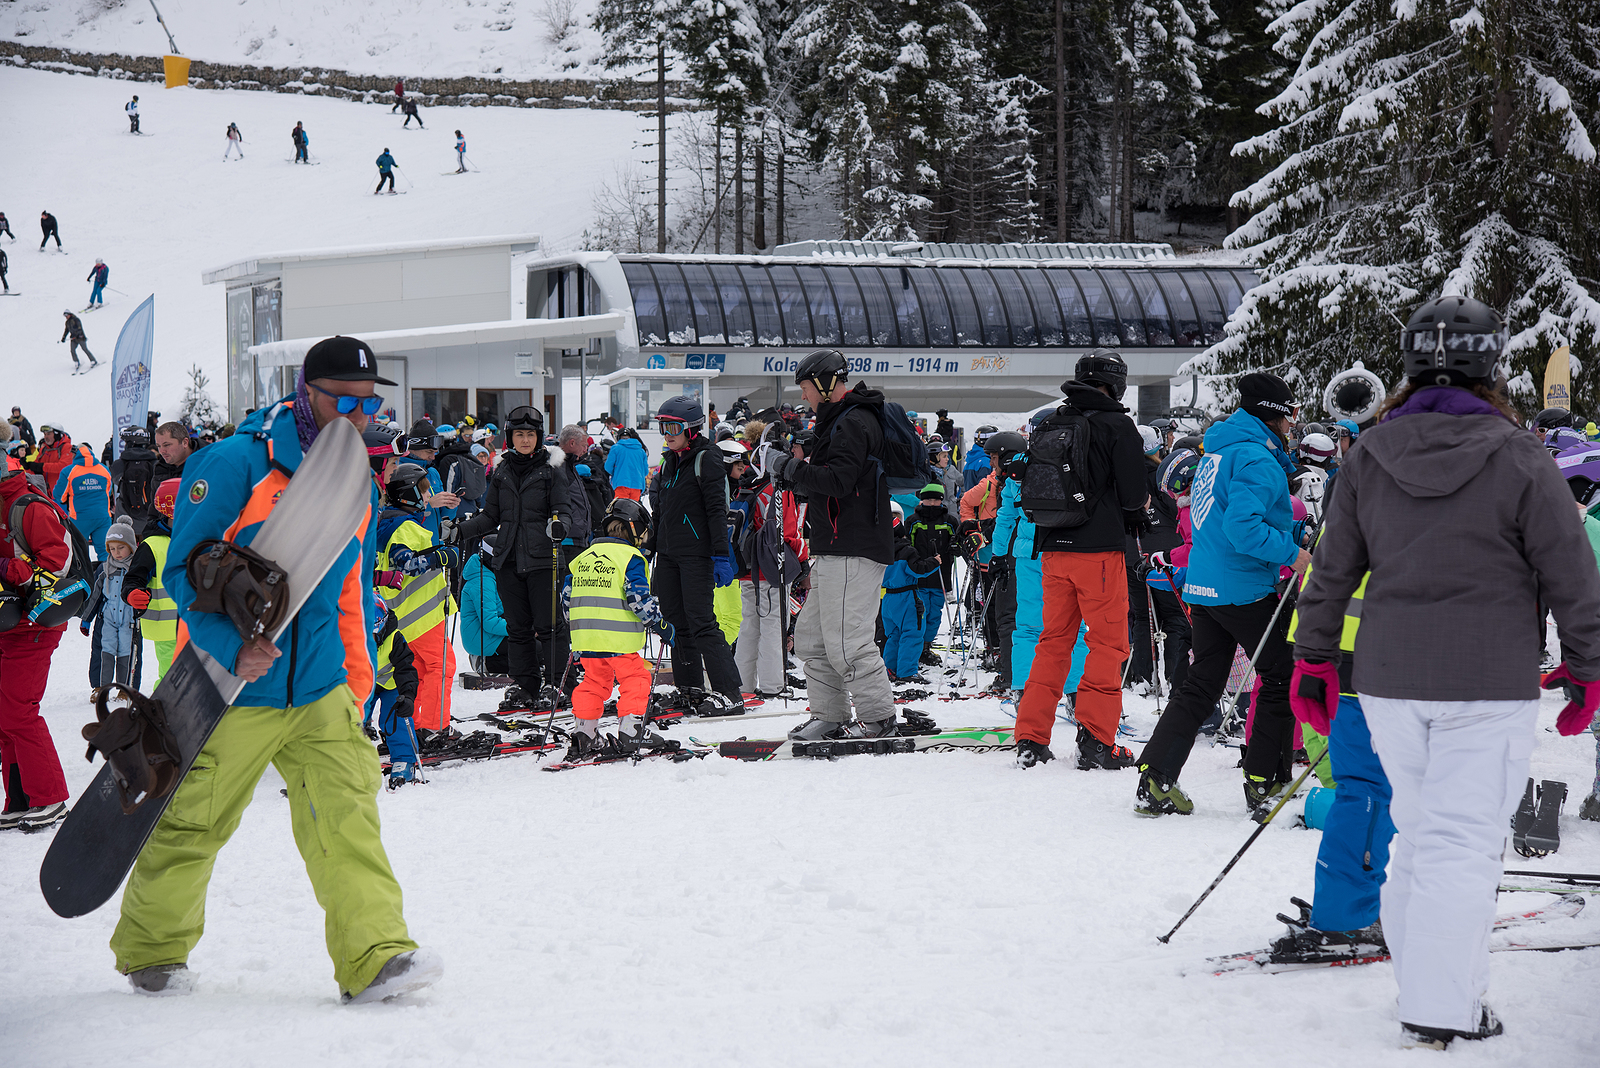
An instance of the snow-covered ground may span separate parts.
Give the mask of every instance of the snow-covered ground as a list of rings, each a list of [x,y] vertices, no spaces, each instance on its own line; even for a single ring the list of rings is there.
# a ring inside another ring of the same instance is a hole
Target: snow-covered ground
[[[442,108],[425,110],[422,132],[381,108],[334,100],[244,91],[171,90],[110,80],[0,67],[0,202],[17,240],[0,239],[10,260],[9,285],[22,296],[0,299],[0,346],[7,372],[0,381],[0,406],[21,405],[32,421],[60,419],[74,439],[100,445],[110,433],[108,362],[125,319],[152,292],[157,298],[152,406],[174,414],[194,363],[208,373],[216,399],[226,401],[225,286],[202,286],[200,271],[260,253],[280,250],[515,233],[540,233],[547,249],[574,248],[591,218],[593,190],[632,159],[641,119],[627,112],[501,108]],[[104,362],[96,377],[75,378],[62,336],[62,309],[77,311],[89,302],[88,274],[98,255],[111,267],[106,307],[83,316],[91,350]],[[387,146],[399,162],[406,196],[373,196],[376,157]],[[66,254],[37,251],[42,210],[57,216]],[[315,167],[295,166],[289,134],[297,120],[305,122]],[[482,172],[454,176],[454,131],[466,134],[469,156]],[[144,137],[131,136],[122,110],[133,91],[140,94]],[[227,123],[239,123],[246,158],[223,163]]]
[[[930,754],[764,763],[721,760],[605,766],[546,775],[532,756],[434,770],[431,782],[380,796],[385,843],[402,886],[412,936],[444,954],[447,975],[431,993],[385,1007],[342,1008],[323,946],[322,920],[293,845],[280,777],[270,769],[212,877],[206,934],[191,957],[200,991],[188,999],[140,999],[114,970],[108,946],[118,901],[80,920],[59,920],[43,904],[35,876],[51,834],[0,836],[0,1037],[4,1064],[24,1068],[117,1065],[590,1065],[1184,1065],[1412,1066],[1431,1055],[1399,1051],[1393,973],[1386,965],[1275,975],[1181,976],[1204,956],[1260,946],[1282,929],[1271,919],[1292,894],[1310,897],[1318,833],[1294,828],[1286,811],[1169,946],[1156,943],[1250,833],[1232,749],[1198,746],[1183,778],[1200,811],[1148,822],[1132,815],[1134,773],[1081,773],[1072,768],[1070,727],[1056,733],[1057,762],[1021,773],[1005,754]],[[1491,995],[1507,1035],[1451,1052],[1451,1064],[1577,1068],[1596,1064],[1600,952],[1496,954]],[[1594,740],[1554,735],[1555,698],[1546,698],[1532,772],[1572,784],[1559,854],[1507,865],[1577,872],[1600,868],[1600,829],[1574,817],[1592,773]],[[44,709],[75,793],[92,777],[77,730],[87,720],[86,643],[70,630],[56,656]],[[945,726],[1004,723],[996,701],[917,701]],[[672,728],[677,738],[771,737],[796,719]],[[1600,936],[1600,902],[1559,929],[1572,938]],[[456,690],[457,718],[491,709],[497,695]],[[1128,698],[1129,725],[1143,737],[1153,724],[1153,701]]]
[[[238,0],[225,6],[217,0],[160,0],[159,9],[184,55],[216,63],[287,67],[298,65],[386,76],[503,76],[509,79],[606,75],[597,64],[600,38],[589,26],[595,0],[390,0],[381,4],[321,2],[317,0]],[[146,0],[15,0],[0,6],[0,36],[26,44],[92,52],[155,56],[169,51],[168,41]]]

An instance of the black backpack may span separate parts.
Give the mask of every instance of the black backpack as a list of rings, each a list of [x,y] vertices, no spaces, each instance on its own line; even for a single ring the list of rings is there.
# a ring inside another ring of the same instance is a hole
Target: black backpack
[[[897,481],[917,481],[916,490],[926,484],[929,461],[926,444],[909,419],[903,406],[893,402],[884,402],[880,418],[884,437],[884,454],[881,460],[884,472],[893,485]]]
[[[1019,505],[1029,520],[1041,529],[1071,529],[1087,524],[1095,504],[1095,483],[1103,480],[1095,478],[1091,470],[1091,433],[1088,414],[1063,405],[1046,423],[1038,428],[1029,440],[1026,470],[1022,481]]]
[[[135,459],[130,461],[124,458],[122,474],[116,488],[119,503],[117,507],[137,521],[147,520],[153,514],[153,504],[151,497],[152,487],[150,483],[154,469],[154,459]]]
[[[65,528],[69,541],[70,557],[65,571],[48,590],[36,588],[24,608],[24,613],[30,621],[41,627],[56,626],[81,613],[88,599],[94,572],[86,539],[55,502],[40,494],[24,493],[15,500],[8,514],[8,522],[12,541],[19,553],[31,558],[35,555],[33,548],[27,544],[22,525],[26,507],[32,503],[41,503],[52,509]]]

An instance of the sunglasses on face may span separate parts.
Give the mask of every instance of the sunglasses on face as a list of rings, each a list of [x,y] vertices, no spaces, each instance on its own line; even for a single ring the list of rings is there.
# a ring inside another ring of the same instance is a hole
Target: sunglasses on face
[[[365,397],[332,393],[313,384],[307,383],[310,388],[335,399],[337,412],[342,415],[352,414],[359,406],[363,413],[370,416],[380,411],[384,401],[383,397],[376,395]]]

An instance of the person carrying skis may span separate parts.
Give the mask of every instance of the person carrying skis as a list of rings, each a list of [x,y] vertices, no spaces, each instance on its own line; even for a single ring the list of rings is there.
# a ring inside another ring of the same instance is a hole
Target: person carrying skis
[[[136,547],[137,538],[127,517],[121,516],[107,528],[103,542],[93,543],[102,546],[100,563],[79,624],[80,635],[92,636],[89,680],[92,687],[116,684],[135,688],[139,653],[142,642],[137,611],[123,599],[129,569]]]
[[[445,731],[450,725],[450,693],[455,671],[455,657],[448,624],[457,607],[450,595],[450,574],[460,560],[456,548],[437,544],[436,537],[419,519],[426,507],[427,472],[414,464],[401,464],[389,478],[384,492],[387,506],[377,518],[378,590],[397,617],[397,626],[416,659],[419,678],[415,713],[416,727],[431,731]]]
[[[403,127],[408,127],[411,120],[415,118],[419,125],[419,129],[424,128],[419,112],[417,103],[414,98],[407,98],[402,105],[401,110],[406,117]]]
[[[373,713],[377,713],[377,731],[388,751],[389,765],[387,788],[392,791],[415,781],[418,762],[418,747],[414,724],[414,717],[420,682],[415,655],[398,627],[396,616],[382,597],[374,593],[373,597],[375,624],[373,634],[376,645],[374,688],[364,707],[363,727],[371,734]]]
[[[619,693],[616,711],[618,718],[616,744],[626,752],[660,747],[665,743],[643,724],[652,690],[653,671],[640,653],[645,647],[647,628],[670,646],[675,640],[674,626],[663,618],[660,603],[651,590],[649,569],[639,547],[650,533],[650,517],[640,502],[617,498],[604,515],[604,534],[571,561],[561,591],[563,610],[569,621],[572,651],[583,666],[583,677],[571,695],[576,726],[566,760],[582,759],[599,748],[598,721],[615,686]]]
[[[303,122],[298,121],[291,132],[291,139],[295,149],[294,163],[309,163],[308,156],[309,135],[303,126]]]
[[[41,213],[40,223],[43,236],[39,247],[41,251],[52,237],[56,240],[58,251],[62,247],[56,218],[46,210]]]
[[[1291,389],[1280,377],[1252,372],[1239,381],[1240,406],[1228,420],[1215,423],[1205,433],[1205,454],[1191,485],[1192,545],[1184,595],[1191,608],[1193,662],[1182,685],[1173,694],[1141,756],[1136,811],[1143,815],[1193,812],[1193,803],[1176,783],[1201,726],[1210,717],[1227,684],[1236,646],[1258,654],[1255,669],[1261,681],[1251,739],[1243,766],[1245,800],[1252,813],[1262,814],[1289,781],[1294,723],[1289,713],[1289,678],[1293,660],[1285,635],[1289,613],[1280,612],[1279,569],[1286,566],[1303,573],[1312,557],[1299,543],[1301,525],[1294,522],[1287,477],[1293,465],[1286,452],[1286,437],[1297,409]]]
[[[458,167],[455,173],[464,173],[466,169],[465,157],[466,143],[461,131],[459,129],[455,131],[456,140],[455,149],[458,155]]]
[[[230,122],[226,130],[227,146],[225,150],[224,161],[228,160],[233,152],[237,150],[240,159],[244,159],[242,149],[242,135],[236,123]]]
[[[380,180],[374,194],[382,192],[385,181],[388,182],[390,193],[395,193],[393,169],[397,166],[396,161],[386,146],[381,155],[376,159],[375,163],[380,173]]]
[[[130,133],[135,134],[140,134],[140,123],[138,105],[138,96],[135,94],[127,105],[125,105],[125,112],[130,122]]]
[[[325,939],[343,1001],[378,1002],[431,985],[443,974],[441,958],[410,940],[402,912],[401,893],[381,841],[376,795],[380,778],[377,754],[355,726],[374,679],[370,583],[376,555],[376,525],[369,515],[307,597],[278,646],[261,636],[246,643],[227,614],[197,611],[186,563],[200,542],[223,538],[249,546],[321,429],[342,418],[362,428],[383,404],[374,387],[395,384],[379,377],[371,348],[356,338],[322,339],[306,353],[295,393],[246,417],[235,435],[204,449],[186,464],[163,581],[178,605],[188,639],[247,683],[194,760],[210,774],[185,776],[128,875],[112,946],[117,966],[137,992],[178,995],[194,990],[186,961],[202,935],[205,895],[215,856],[235,831],[269,762],[287,783],[291,827],[318,901],[326,913]]]
[[[155,490],[152,521],[147,524],[122,585],[122,599],[138,612],[143,635],[155,645],[157,673],[152,689],[157,686],[170,668],[175,654],[178,629],[178,612],[176,603],[165,587],[162,576],[171,539],[171,523],[181,482],[177,477],[162,482]]]
[[[84,536],[90,546],[100,546],[113,520],[110,511],[111,477],[109,471],[98,461],[91,447],[82,444],[77,447],[75,462],[61,469],[53,486],[52,495],[63,507],[69,518]]]
[[[1300,606],[1291,692],[1297,717],[1321,730],[1341,720],[1341,639],[1351,615],[1360,615],[1351,679],[1393,795],[1390,811],[1398,832],[1380,907],[1385,939],[1395,962],[1402,1044],[1443,1048],[1456,1039],[1485,1039],[1505,1029],[1484,1000],[1489,981],[1489,944],[1508,825],[1526,783],[1539,710],[1540,599],[1555,617],[1564,660],[1541,684],[1567,693],[1555,727],[1567,737],[1589,728],[1600,703],[1600,574],[1567,485],[1535,436],[1524,432],[1494,379],[1507,344],[1504,323],[1493,309],[1469,297],[1449,296],[1427,301],[1410,316],[1399,341],[1406,379],[1344,459]],[[1370,573],[1361,601],[1355,593]]]
[[[98,366],[98,362],[88,347],[81,319],[69,309],[64,309],[63,314],[65,319],[63,335],[57,342],[62,343],[72,339],[69,351],[75,366],[75,374],[83,370],[77,353],[80,348],[89,359],[91,368]]]
[[[93,283],[88,305],[89,309],[103,307],[103,292],[107,284],[109,276],[109,269],[102,259],[97,257],[95,263],[86,279]]]

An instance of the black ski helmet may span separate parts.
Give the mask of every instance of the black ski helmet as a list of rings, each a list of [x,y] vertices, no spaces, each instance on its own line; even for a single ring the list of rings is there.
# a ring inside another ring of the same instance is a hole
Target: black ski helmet
[[[697,429],[703,426],[705,422],[704,410],[699,402],[690,396],[679,395],[666,398],[659,407],[655,416],[656,421],[676,421],[684,423],[687,428]]]
[[[511,433],[515,430],[532,430],[539,434],[541,440],[544,432],[544,422],[543,417],[539,410],[531,406],[523,405],[511,410],[506,417],[504,429],[507,443],[511,440]]]
[[[613,499],[607,509],[604,517],[606,522],[615,519],[621,520],[627,523],[636,541],[642,541],[648,536],[651,522],[649,513],[639,501],[623,497],[618,497]]]
[[[124,448],[135,447],[147,447],[150,443],[150,435],[145,427],[133,425],[125,426],[120,432],[119,436]]]
[[[1576,427],[1576,421],[1572,412],[1566,409],[1558,408],[1547,408],[1540,411],[1534,419],[1534,428],[1538,430],[1548,430],[1560,427]]]
[[[819,349],[805,356],[798,364],[793,380],[798,384],[811,380],[825,400],[829,397],[836,386],[849,378],[849,365],[845,356],[836,349]]]
[[[398,436],[394,431],[387,429],[370,428],[362,433],[362,439],[369,457],[369,463],[375,473],[381,473],[388,459],[396,455],[394,446]]]
[[[1013,431],[1001,431],[989,435],[984,441],[982,446],[985,452],[1007,459],[1015,453],[1026,451],[1028,446],[1027,439],[1020,433]]]
[[[1413,313],[1402,332],[1400,345],[1408,378],[1426,385],[1464,385],[1470,381],[1485,382],[1492,378],[1507,341],[1506,329],[1500,316],[1486,304],[1468,297],[1450,296],[1437,298],[1424,304]]]
[[[386,497],[391,506],[411,509],[420,509],[424,504],[423,498],[428,488],[427,470],[413,462],[400,465],[388,481],[386,488]]]
[[[1126,363],[1117,352],[1104,348],[1098,348],[1077,360],[1073,379],[1079,383],[1109,388],[1114,399],[1120,400],[1126,389],[1128,369]]]

